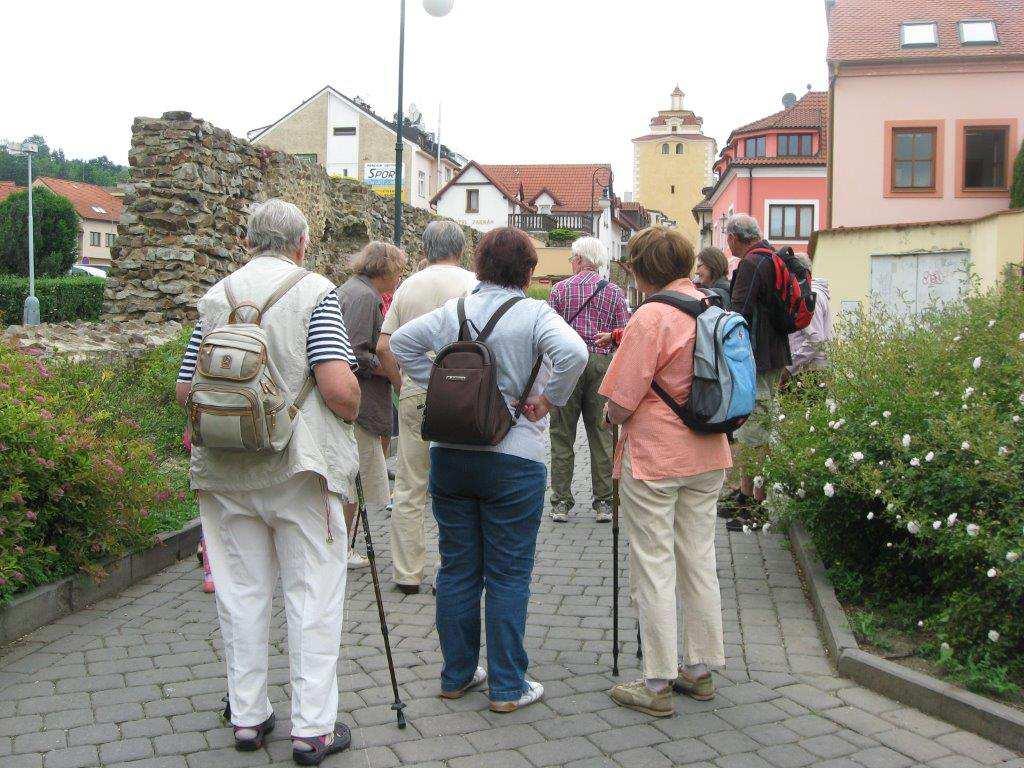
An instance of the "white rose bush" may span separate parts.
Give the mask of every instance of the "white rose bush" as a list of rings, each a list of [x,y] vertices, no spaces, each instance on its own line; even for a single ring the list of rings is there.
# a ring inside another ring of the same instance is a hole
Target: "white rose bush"
[[[1024,427],[1024,293],[1011,287],[967,299],[963,305],[930,314],[913,324],[898,324],[869,313],[829,348],[829,369],[797,378],[780,398],[779,411],[788,417],[775,423],[777,441],[757,472],[773,488],[785,489],[770,496],[773,512],[781,519],[802,520],[834,578],[841,599],[907,617],[905,630],[922,636],[922,654],[931,655],[950,670],[986,670],[985,679],[1024,682],[1024,557]],[[963,682],[985,693],[977,675]],[[842,419],[842,430],[826,427]]]

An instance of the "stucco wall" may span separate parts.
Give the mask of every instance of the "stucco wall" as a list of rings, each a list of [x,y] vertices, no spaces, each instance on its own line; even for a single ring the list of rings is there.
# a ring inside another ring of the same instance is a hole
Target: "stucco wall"
[[[1008,207],[1008,195],[993,197],[956,197],[956,166],[957,120],[1014,118],[1017,122],[1017,148],[1024,132],[1024,71],[948,74],[840,76],[835,85],[833,172],[833,226],[852,226],[974,218]],[[886,121],[912,121],[940,121],[943,127],[942,197],[893,198],[884,196],[885,173]]]
[[[278,150],[291,154],[316,154],[318,163],[325,164],[327,157],[327,137],[329,94],[324,92],[304,106],[296,113],[259,137],[253,143],[258,146],[264,146],[270,149]]]
[[[83,220],[79,224],[79,256],[77,263],[92,266],[103,267],[111,265],[111,258],[110,249],[107,245],[107,235],[116,235],[117,229],[117,223],[95,220]],[[100,247],[90,245],[90,235],[93,231],[100,233]]]
[[[858,302],[866,309],[870,306],[871,256],[876,255],[901,255],[965,250],[969,252],[969,261],[972,273],[978,277],[983,288],[991,286],[1002,277],[1008,264],[1024,262],[1024,211],[1007,211],[972,222],[904,227],[894,227],[823,231],[818,234],[813,258],[815,275],[830,280],[834,313],[839,316],[843,301]]]
[[[500,226],[507,226],[511,205],[506,197],[495,188],[475,167],[470,167],[457,183],[449,187],[438,201],[437,206],[438,215],[454,219],[483,233]],[[466,189],[479,189],[479,211],[475,213],[466,212]]]
[[[674,134],[668,134],[662,139],[634,143],[639,193],[637,199],[647,208],[660,210],[677,222],[678,229],[694,243],[699,242],[699,228],[692,215],[692,209],[702,198],[701,189],[709,183],[709,170],[714,144],[712,140],[683,139]],[[661,154],[661,147],[664,142],[669,142],[670,154],[666,155]],[[683,143],[684,153],[680,155],[675,154],[676,143]],[[675,185],[675,194],[670,190]]]

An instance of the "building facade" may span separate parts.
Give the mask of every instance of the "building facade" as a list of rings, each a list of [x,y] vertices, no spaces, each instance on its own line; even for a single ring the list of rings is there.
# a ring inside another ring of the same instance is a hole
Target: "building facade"
[[[765,236],[776,246],[791,246],[796,252],[805,252],[812,233],[824,226],[827,212],[826,157],[827,102],[825,93],[809,91],[799,100],[790,93],[783,98],[784,110],[734,129],[714,166],[715,180],[702,201],[692,209],[692,218],[700,229],[702,245],[712,245],[726,249],[725,224],[729,216],[740,213],[748,214],[757,220]]]
[[[829,226],[844,227],[974,218],[1007,208],[1013,163],[1024,132],[1024,3],[1019,0],[968,0],[954,3],[936,0],[895,3],[878,0],[834,0],[826,5],[828,23],[832,145],[829,190],[832,202]]]
[[[33,186],[44,186],[55,194],[65,197],[72,203],[79,217],[79,254],[76,264],[108,270],[111,265],[111,247],[116,242],[118,222],[124,208],[120,191],[82,182],[46,177],[39,177],[33,180]]]
[[[393,195],[396,134],[395,125],[376,114],[369,105],[357,98],[349,98],[330,86],[326,86],[294,109],[271,124],[249,132],[248,137],[254,144],[286,152],[323,166],[330,175],[356,178]],[[403,133],[403,200],[416,207],[429,209],[431,197],[464,165],[464,160],[443,144],[440,148],[440,167],[438,163],[438,147],[435,135],[426,132],[417,122],[407,121]]]
[[[703,198],[702,189],[711,183],[713,165],[716,155],[716,141],[700,133],[703,119],[684,107],[684,92],[677,86],[671,94],[671,109],[659,111],[650,121],[650,133],[633,139],[634,157],[633,195],[646,209],[659,211],[668,222],[672,222],[694,243],[699,242],[700,232],[691,214],[692,209]]]

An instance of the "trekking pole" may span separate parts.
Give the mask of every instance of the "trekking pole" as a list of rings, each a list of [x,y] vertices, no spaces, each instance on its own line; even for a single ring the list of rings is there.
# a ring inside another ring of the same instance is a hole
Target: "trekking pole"
[[[618,557],[619,531],[619,481],[613,478],[612,515],[613,567],[613,676],[618,676],[619,672],[618,662],[619,644],[618,638],[619,612],[619,580]],[[612,429],[613,433],[613,445],[617,447],[619,434],[618,426],[614,425]]]
[[[400,700],[395,668],[392,655],[386,619],[383,605],[369,523],[360,476],[357,474],[355,479],[358,501],[358,514],[362,519],[364,536],[378,611],[381,629],[394,697],[394,702],[391,707],[396,713],[398,729],[404,729],[407,723],[403,711],[406,705]]]

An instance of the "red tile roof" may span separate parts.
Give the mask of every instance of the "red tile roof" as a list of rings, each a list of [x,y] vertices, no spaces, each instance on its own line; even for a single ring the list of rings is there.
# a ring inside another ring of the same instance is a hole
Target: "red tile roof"
[[[961,58],[991,58],[1024,57],[1024,0],[906,0],[900,3],[889,0],[836,0],[825,8],[829,30],[827,57],[829,63]],[[994,20],[999,43],[984,45],[961,45],[957,23],[962,20]],[[901,48],[901,25],[905,22],[933,22],[937,23],[938,45],[929,47]]]
[[[0,181],[0,202],[13,193],[18,191],[23,188],[17,186],[14,182],[8,181]]]
[[[608,181],[610,170],[609,164],[576,164],[494,165],[477,165],[480,170],[510,197],[527,201],[533,201],[546,188],[559,203],[552,208],[556,211],[589,211],[594,200],[598,199]]]
[[[696,125],[698,126],[702,124],[702,118],[698,117],[691,111],[685,109],[679,117],[681,125]],[[662,125],[666,125],[669,118],[660,114],[651,119],[650,123],[651,127]]]
[[[733,139],[737,134],[761,130],[783,129],[790,128],[808,128],[823,129],[827,122],[828,97],[826,92],[808,91],[796,103],[793,107],[787,108],[773,114],[734,129],[730,135],[727,144],[731,144]]]
[[[88,183],[48,177],[40,177],[35,181],[44,185],[53,192],[70,200],[81,218],[118,223],[123,209],[123,202],[106,188]]]

